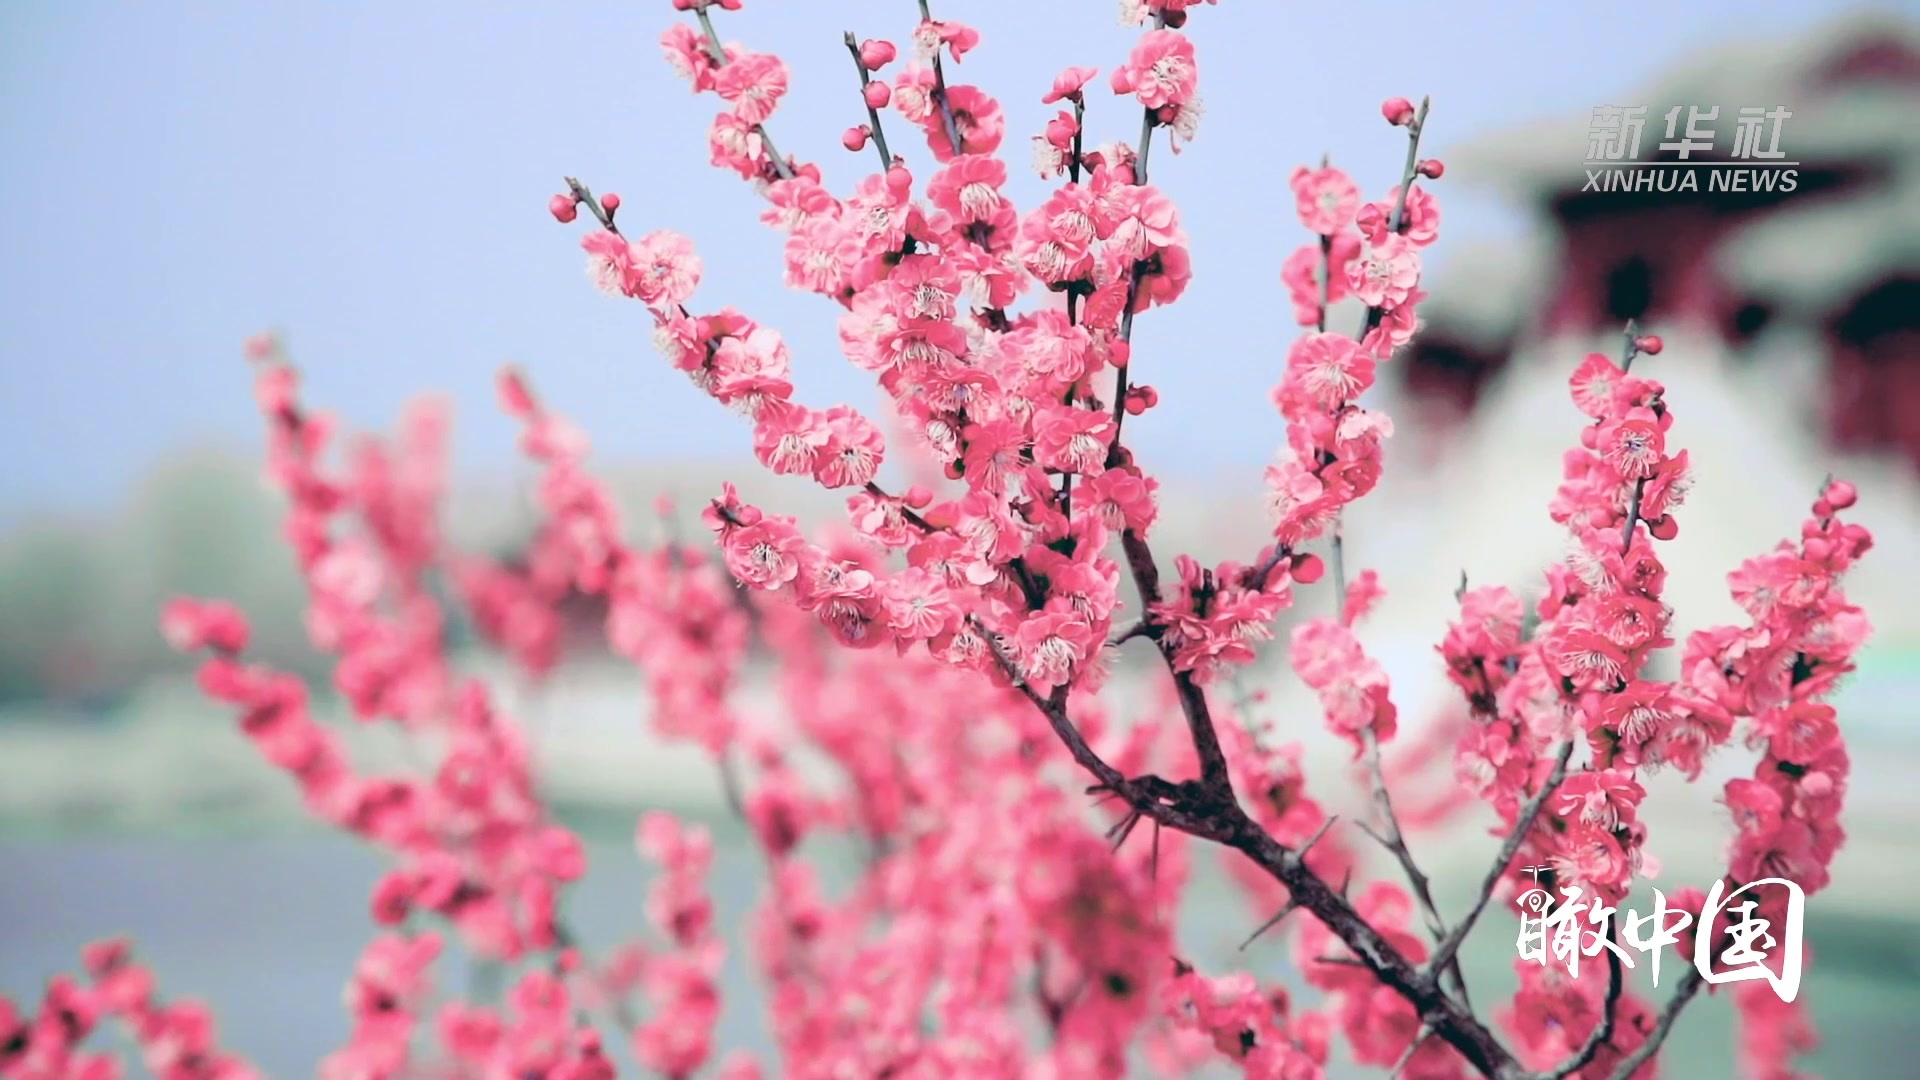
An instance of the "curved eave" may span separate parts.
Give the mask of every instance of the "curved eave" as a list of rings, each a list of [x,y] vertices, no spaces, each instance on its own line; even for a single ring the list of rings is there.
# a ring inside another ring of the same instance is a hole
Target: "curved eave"
[[[1778,212],[1731,237],[1716,257],[1722,278],[1745,296],[1810,312],[1830,311],[1897,269],[1920,267],[1920,159],[1898,172],[1891,187],[1856,198],[1815,202],[1799,210],[1787,203]]]
[[[1912,92],[1868,81],[1836,89],[1817,86],[1816,76],[1855,48],[1891,39],[1920,54],[1920,24],[1880,11],[1840,17],[1811,33],[1784,40],[1752,42],[1714,48],[1644,86],[1600,104],[1648,104],[1652,113],[1676,104],[1722,105],[1716,143],[1723,147],[1732,128],[1726,109],[1745,105],[1784,104],[1795,113],[1783,131],[1782,148],[1795,156],[1839,164],[1883,160],[1910,150],[1920,138],[1920,130],[1912,122]],[[1466,140],[1447,148],[1450,173],[1461,181],[1541,204],[1582,184],[1592,113],[1585,112],[1542,119],[1486,137]],[[1649,115],[1642,139],[1641,159],[1652,159],[1662,134],[1660,117]]]

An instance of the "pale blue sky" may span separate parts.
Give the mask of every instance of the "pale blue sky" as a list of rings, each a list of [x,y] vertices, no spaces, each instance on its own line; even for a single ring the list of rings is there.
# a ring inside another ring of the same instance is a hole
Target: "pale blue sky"
[[[157,456],[196,442],[253,446],[258,436],[238,347],[252,330],[283,328],[319,402],[341,410],[354,425],[384,425],[422,388],[452,395],[463,468],[501,468],[514,454],[511,431],[492,406],[491,373],[507,359],[529,366],[546,396],[581,420],[609,458],[745,455],[748,433],[650,352],[643,309],[599,297],[584,280],[577,227],[556,226],[543,207],[566,173],[624,196],[627,228],[674,227],[695,237],[707,262],[698,308],[731,302],[789,335],[802,396],[817,404],[871,401],[868,379],[838,357],[828,303],[780,289],[779,236],[758,223],[752,190],[707,165],[704,132],[718,101],[692,97],[659,57],[658,34],[676,15],[665,0],[595,3],[18,3],[0,10],[0,519],[114,503]],[[1230,0],[1192,19],[1208,112],[1197,141],[1181,157],[1155,152],[1155,180],[1180,200],[1195,245],[1196,285],[1186,301],[1141,323],[1142,378],[1179,403],[1136,432],[1151,460],[1178,468],[1259,467],[1278,439],[1265,396],[1281,340],[1258,316],[1280,302],[1278,263],[1300,238],[1281,193],[1290,167],[1329,152],[1375,193],[1393,182],[1403,147],[1374,112],[1385,95],[1434,96],[1433,148],[1545,115],[1580,116],[1695,48],[1800,29],[1835,10],[1812,0],[1280,4]],[[742,13],[717,13],[723,37],[785,56],[794,87],[770,126],[783,151],[823,163],[838,188],[872,167],[838,147],[838,132],[862,117],[840,31],[904,40],[914,2],[753,0]],[[944,0],[935,11],[977,25],[985,41],[950,78],[984,85],[1007,105],[1012,164],[1025,168],[1024,141],[1051,113],[1037,101],[1055,70],[1075,62],[1110,70],[1137,32],[1118,27],[1110,0],[1026,3]],[[1449,244],[1512,232],[1513,211],[1442,185]],[[1100,90],[1091,100],[1090,128],[1101,140],[1135,135],[1137,111]],[[893,119],[894,147],[924,168],[925,144]],[[1041,187],[1027,172],[1014,189],[1025,203]]]

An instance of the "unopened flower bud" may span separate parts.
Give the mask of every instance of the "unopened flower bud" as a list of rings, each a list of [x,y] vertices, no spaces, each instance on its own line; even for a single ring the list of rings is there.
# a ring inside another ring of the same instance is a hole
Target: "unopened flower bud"
[[[898,53],[892,42],[878,39],[869,39],[860,46],[859,54],[861,62],[869,71],[876,71],[893,61]]]
[[[903,499],[907,506],[917,510],[926,507],[932,502],[933,494],[929,489],[920,485],[913,485],[906,492]]]
[[[573,222],[577,216],[577,211],[575,201],[571,196],[563,194],[556,194],[551,197],[549,203],[549,210],[558,222],[564,224]]]
[[[1677,521],[1670,515],[1663,515],[1648,522],[1649,531],[1654,538],[1664,541],[1671,541],[1677,536],[1679,529]]]
[[[610,216],[618,209],[621,204],[621,198],[615,193],[608,192],[601,197],[601,204],[606,213]]]
[[[1439,179],[1444,175],[1445,167],[1443,163],[1436,159],[1426,159],[1419,162],[1415,171],[1420,175],[1432,179]]]
[[[1391,125],[1398,126],[1405,126],[1413,120],[1415,113],[1412,103],[1403,97],[1392,97],[1384,101],[1381,107],[1382,114]]]
[[[1836,480],[1829,484],[1822,495],[1822,499],[1836,511],[1850,508],[1856,504],[1858,495],[1856,486],[1844,480]]]
[[[879,81],[873,81],[866,84],[862,92],[864,100],[868,107],[878,110],[887,106],[891,97],[891,92],[887,83]]]
[[[1656,335],[1644,335],[1636,338],[1634,343],[1637,351],[1650,356],[1659,354],[1664,347],[1662,338]]]
[[[848,128],[842,138],[842,144],[848,151],[858,151],[864,148],[870,136],[870,129],[865,125]]]
[[[1310,553],[1295,556],[1292,561],[1291,577],[1300,584],[1311,584],[1317,582],[1324,574],[1325,564],[1318,556]]]

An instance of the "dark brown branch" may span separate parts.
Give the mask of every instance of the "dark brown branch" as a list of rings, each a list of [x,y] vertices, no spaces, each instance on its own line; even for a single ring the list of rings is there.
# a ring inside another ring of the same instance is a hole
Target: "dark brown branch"
[[[1025,680],[1014,657],[1008,652],[999,638],[976,617],[970,617],[976,632],[982,635],[1002,670],[1017,689],[1039,708],[1076,762],[1098,779],[1103,787],[1133,804],[1129,780],[1094,751],[1066,713],[1066,687],[1059,688],[1050,696],[1042,697]]]
[[[1277,913],[1259,927],[1239,946],[1239,951],[1245,951],[1250,945],[1267,931],[1282,921],[1290,914],[1299,908],[1299,904],[1290,898],[1286,905]],[[1303,859],[1325,834],[1337,819],[1337,815],[1329,815],[1308,839],[1298,850],[1299,857]]]

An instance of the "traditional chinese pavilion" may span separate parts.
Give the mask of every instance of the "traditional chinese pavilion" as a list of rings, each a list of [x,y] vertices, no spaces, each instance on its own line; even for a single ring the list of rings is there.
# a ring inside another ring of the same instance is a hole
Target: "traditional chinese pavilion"
[[[1797,164],[1793,191],[1655,190],[1595,190],[1585,166],[1593,117],[1566,116],[1450,151],[1448,181],[1490,188],[1536,210],[1544,240],[1534,253],[1500,252],[1484,266],[1442,267],[1427,329],[1410,350],[1404,370],[1414,398],[1464,419],[1517,356],[1544,342],[1593,337],[1634,318],[1669,336],[1680,328],[1716,343],[1750,376],[1767,378],[1802,403],[1797,419],[1835,450],[1903,461],[1920,479],[1920,120],[1920,26],[1887,13],[1849,17],[1794,39],[1733,47],[1700,58],[1611,104],[1648,106],[1638,162],[1674,161],[1675,152],[1659,150],[1665,112],[1676,106],[1720,107],[1712,149],[1691,159],[1734,163],[1735,114],[1746,107],[1788,108],[1778,147]]]
[[[1883,721],[1850,704],[1856,721],[1910,732],[1910,696],[1920,689],[1920,594],[1911,569],[1920,556],[1920,25],[1888,15],[1855,15],[1785,42],[1744,45],[1696,57],[1647,88],[1621,87],[1598,106],[1648,106],[1639,161],[1658,162],[1669,108],[1721,106],[1710,160],[1732,165],[1734,118],[1744,108],[1788,108],[1779,145],[1798,166],[1794,190],[1585,191],[1592,116],[1566,115],[1469,145],[1437,148],[1449,167],[1440,192],[1490,191],[1532,212],[1533,223],[1513,243],[1435,250],[1420,335],[1386,370],[1382,404],[1399,422],[1381,492],[1350,510],[1347,545],[1353,565],[1394,568],[1388,598],[1370,622],[1370,644],[1389,666],[1404,716],[1416,717],[1452,699],[1431,673],[1432,640],[1458,608],[1452,593],[1464,570],[1474,583],[1537,589],[1540,567],[1563,556],[1567,535],[1545,512],[1583,418],[1568,399],[1567,376],[1588,351],[1618,352],[1627,318],[1666,339],[1666,350],[1635,365],[1666,384],[1695,482],[1676,540],[1661,547],[1679,639],[1701,627],[1747,621],[1728,595],[1726,573],[1796,531],[1829,469],[1860,486],[1858,519],[1874,530],[1878,549],[1850,575],[1848,589],[1875,623],[1872,678],[1864,660],[1858,692],[1884,697]]]

